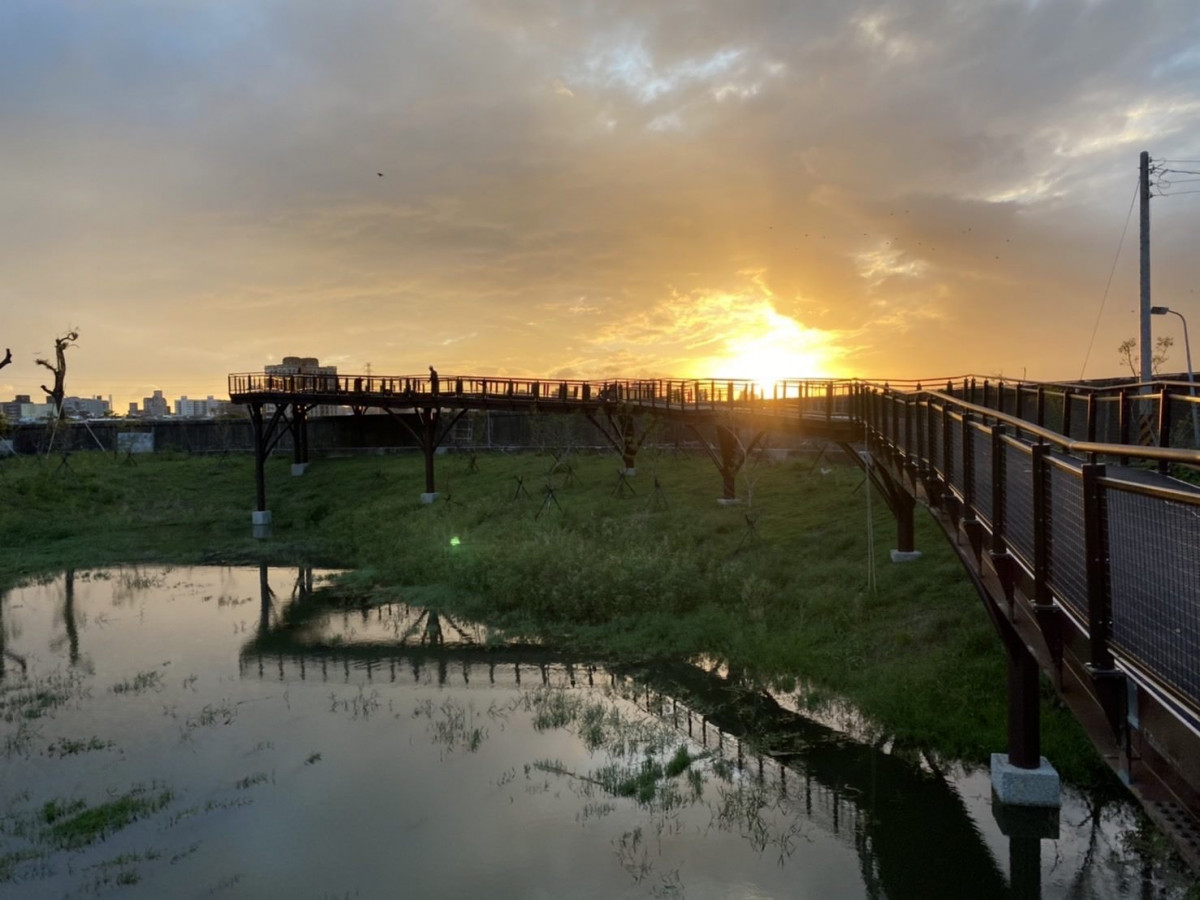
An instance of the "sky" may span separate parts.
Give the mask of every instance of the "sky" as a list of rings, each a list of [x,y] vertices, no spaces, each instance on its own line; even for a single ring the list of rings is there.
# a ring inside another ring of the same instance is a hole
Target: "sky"
[[[0,335],[15,361],[0,371],[0,398],[39,391],[49,374],[33,361],[52,352],[55,336],[78,328],[78,343],[68,351],[67,394],[113,396],[117,408],[160,389],[169,397],[225,395],[227,373],[254,371],[287,355],[314,356],[344,372],[467,374],[580,378],[676,376],[934,378],[965,374],[1063,380],[1124,374],[1116,345],[1138,334],[1138,153],[1148,150],[1159,170],[1151,193],[1153,298],[1200,323],[1200,191],[1200,115],[1200,6],[1193,1],[1006,0],[953,2],[468,0],[196,0],[5,0],[0,9]],[[1177,341],[1166,369],[1184,370],[1180,320],[1164,316],[1154,328]]]

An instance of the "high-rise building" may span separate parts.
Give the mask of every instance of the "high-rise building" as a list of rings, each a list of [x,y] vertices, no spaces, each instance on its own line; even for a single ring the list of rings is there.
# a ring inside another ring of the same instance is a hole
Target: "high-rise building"
[[[155,390],[152,397],[144,397],[142,403],[142,417],[147,418],[155,418],[164,417],[168,415],[170,411],[168,403],[161,390]],[[132,408],[131,409],[131,414],[135,414]]]
[[[335,385],[337,380],[337,366],[320,366],[318,358],[291,356],[286,356],[279,364],[264,366],[264,374],[281,376],[296,375],[330,376],[318,382],[323,385]],[[312,408],[308,415],[312,417],[343,415],[349,411],[344,407],[333,405],[323,405]]]

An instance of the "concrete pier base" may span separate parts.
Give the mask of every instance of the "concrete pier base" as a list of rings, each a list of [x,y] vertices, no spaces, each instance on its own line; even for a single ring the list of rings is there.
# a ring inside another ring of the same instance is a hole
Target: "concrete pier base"
[[[991,780],[996,799],[1003,804],[1014,806],[1061,807],[1061,782],[1057,772],[1045,757],[1041,757],[1039,767],[1035,769],[1019,768],[1010,762],[1007,754],[996,753],[991,755]]]
[[[303,463],[293,463],[291,466],[291,476],[300,476],[304,474],[308,466],[307,462]]]
[[[272,527],[271,529],[272,516],[270,510],[254,510],[252,513],[252,536],[256,539],[266,539],[272,537]]]
[[[903,551],[896,549],[890,549],[890,559],[894,563],[903,563],[916,561],[921,558],[922,552],[917,550],[909,551]]]
[[[433,504],[439,497],[439,492],[425,492],[420,495],[421,504]]]
[[[627,477],[632,477],[636,476],[637,472],[637,467],[628,467],[623,469],[619,470],[621,474]]]
[[[734,506],[743,504],[741,498],[726,498],[722,497],[717,499],[717,503],[722,506]]]

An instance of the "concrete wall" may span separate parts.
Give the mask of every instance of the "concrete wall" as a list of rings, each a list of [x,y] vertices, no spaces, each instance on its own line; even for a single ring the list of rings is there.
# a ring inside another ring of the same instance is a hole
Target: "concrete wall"
[[[189,453],[253,452],[253,437],[250,419],[184,419],[168,420],[65,422],[59,425],[52,440],[54,451],[116,450],[120,433],[151,432],[155,452],[171,451]],[[442,446],[463,449],[529,448],[542,450],[560,448],[609,450],[609,444],[583,415],[531,415],[519,411],[469,412]],[[417,442],[402,424],[384,413],[361,416],[336,416],[309,420],[310,457],[343,453],[417,449]],[[13,426],[9,437],[17,454],[44,453],[51,428],[42,424]],[[681,425],[667,421],[649,442],[687,447],[696,444],[696,435]],[[800,440],[790,435],[772,435],[767,446],[777,448],[800,446]],[[272,454],[289,456],[292,451],[291,435],[285,429]]]

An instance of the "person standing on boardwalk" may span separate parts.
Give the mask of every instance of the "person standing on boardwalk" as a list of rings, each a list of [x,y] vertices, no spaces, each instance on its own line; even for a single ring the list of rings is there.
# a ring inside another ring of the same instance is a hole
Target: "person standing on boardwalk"
[[[435,368],[431,365],[429,366],[431,389],[431,393],[435,395],[439,394],[439,377]]]

